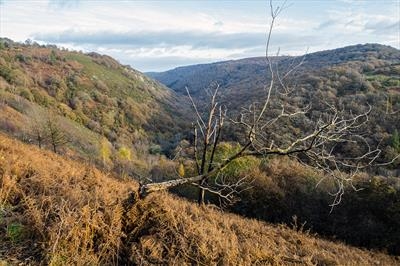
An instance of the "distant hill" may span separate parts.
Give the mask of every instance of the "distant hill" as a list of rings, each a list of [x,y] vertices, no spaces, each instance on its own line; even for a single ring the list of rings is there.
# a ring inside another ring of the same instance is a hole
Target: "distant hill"
[[[155,264],[172,265],[226,265],[395,265],[399,262],[396,258],[381,253],[362,250],[339,243],[330,242],[311,235],[295,225],[293,229],[280,225],[275,226],[259,221],[242,218],[236,215],[223,213],[210,207],[201,207],[165,193],[152,195],[138,202],[135,193],[138,185],[133,181],[118,179],[102,172],[91,166],[75,162],[31,145],[27,145],[0,134],[0,265],[151,265]]]
[[[186,101],[181,101],[179,96],[173,91],[128,66],[122,65],[111,57],[94,53],[86,54],[59,49],[52,45],[25,44],[15,43],[8,39],[0,39],[0,130],[34,144],[38,142],[34,129],[38,127],[44,128],[48,120],[53,120],[61,128],[66,140],[63,146],[64,152],[71,152],[94,161],[101,161],[100,146],[104,137],[103,148],[109,146],[116,152],[110,155],[111,159],[117,157],[117,151],[124,146],[133,149],[135,154],[148,154],[150,148],[154,154],[169,150],[180,137],[182,125],[184,122]]]
[[[313,53],[297,57],[272,57],[275,71],[279,71],[281,77],[289,69],[303,61],[302,65],[297,68],[283,81],[292,88],[292,92],[286,96],[276,94],[280,101],[276,101],[270,105],[270,110],[266,115],[271,119],[280,111],[282,102],[287,106],[311,106],[310,119],[324,114],[327,102],[339,108],[354,113],[358,113],[372,106],[369,125],[364,130],[370,134],[369,139],[373,145],[381,145],[385,151],[385,156],[389,158],[398,152],[392,145],[393,138],[400,129],[400,50],[391,47],[378,44],[353,45],[352,46],[331,50]],[[242,109],[255,102],[262,102],[266,97],[265,86],[269,84],[270,76],[266,59],[262,57],[258,57],[214,63],[180,67],[164,72],[146,74],[156,79],[180,94],[186,95],[186,86],[193,97],[200,103],[206,103],[209,99],[205,89],[216,83],[220,85],[220,100],[227,106],[230,117],[235,118]],[[306,122],[297,122],[297,126],[288,125],[272,128],[271,133],[276,139],[289,137],[294,132],[307,132]],[[229,139],[238,139],[239,132],[235,133],[235,128],[231,129],[224,135]],[[344,150],[350,151],[355,149],[347,146]],[[280,83],[275,79],[275,84]]]
[[[267,63],[265,57],[255,57],[236,60],[225,61],[208,64],[203,64],[181,67],[163,72],[147,72],[145,74],[159,81],[168,87],[181,94],[186,94],[186,86],[194,96],[214,82],[219,83],[223,89],[239,91],[245,84],[250,88],[262,86],[268,81]],[[372,44],[360,45],[361,44],[337,49],[318,52],[296,57],[285,56],[277,57],[272,57],[273,61],[277,62],[284,68],[293,63],[298,63],[304,59],[304,62],[299,70],[303,72],[321,69],[326,70],[336,65],[342,65],[350,62],[365,63],[374,63],[394,66],[398,66],[400,59],[400,51],[392,47],[378,44]]]

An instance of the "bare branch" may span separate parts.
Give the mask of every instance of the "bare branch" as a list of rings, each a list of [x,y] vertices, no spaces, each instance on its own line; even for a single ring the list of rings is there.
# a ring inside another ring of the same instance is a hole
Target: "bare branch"
[[[288,94],[293,92],[287,82],[288,77],[295,74],[305,61],[306,55],[298,61],[294,58],[285,72],[279,67],[279,49],[274,59],[269,56],[272,32],[278,16],[287,6],[286,1],[280,6],[274,7],[270,0],[270,23],[266,33],[266,40],[265,59],[267,66],[266,72],[269,82],[264,86],[263,99],[241,108],[236,120],[227,118],[227,121],[236,128],[243,129],[244,138],[240,141],[242,148],[226,159],[216,163],[215,159],[222,136],[223,128],[226,124],[227,110],[217,102],[219,83],[205,90],[210,98],[210,103],[206,112],[201,114],[187,87],[187,93],[197,118],[194,128],[194,159],[196,164],[197,176],[144,185],[140,190],[141,195],[182,184],[192,184],[200,189],[199,203],[204,201],[204,191],[211,193],[228,202],[233,200],[235,195],[250,181],[245,177],[235,181],[229,180],[221,175],[221,171],[233,161],[246,156],[257,156],[280,155],[293,157],[303,164],[313,167],[325,173],[326,178],[332,178],[336,185],[335,191],[331,193],[334,199],[331,205],[332,209],[341,202],[346,186],[350,185],[354,190],[358,190],[352,183],[355,176],[361,171],[374,165],[383,166],[394,162],[400,155],[385,163],[376,163],[382,152],[379,146],[373,147],[363,132],[363,128],[369,121],[369,116],[372,110],[371,106],[357,114],[347,112],[331,103],[325,102],[326,109],[322,112],[316,115],[311,112],[311,104],[302,104],[294,105],[289,100]],[[359,153],[348,156],[344,156],[340,149],[345,144],[357,145],[360,149]],[[296,123],[303,122],[307,127],[301,132],[289,132]],[[274,132],[282,126],[287,126],[289,135],[284,137],[278,136],[282,131]],[[297,82],[294,78],[291,88]],[[200,137],[197,130],[201,131]],[[207,183],[212,180],[212,184]]]
[[[202,117],[199,112],[195,103],[194,102],[193,98],[191,96],[189,91],[187,87],[185,87],[187,94],[191,102],[197,116],[198,120],[197,121],[202,124],[200,124],[200,128],[204,127],[204,128],[206,127]]]
[[[196,165],[196,169],[199,176],[201,174],[200,169],[199,161],[198,156],[198,152],[197,145],[198,145],[197,141],[198,137],[197,130],[196,126],[192,126],[194,127],[194,157]]]

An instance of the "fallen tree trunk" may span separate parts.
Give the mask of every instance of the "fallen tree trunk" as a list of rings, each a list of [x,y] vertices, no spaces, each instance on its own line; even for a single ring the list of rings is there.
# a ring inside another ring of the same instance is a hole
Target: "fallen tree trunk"
[[[156,183],[151,183],[139,186],[139,195],[142,199],[150,193],[158,191],[167,189],[171,187],[188,183],[193,183],[198,182],[204,180],[217,173],[226,167],[229,163],[238,158],[247,155],[243,152],[250,146],[251,142],[248,142],[241,150],[224,161],[224,163],[220,165],[216,168],[209,172],[204,174],[186,178],[182,178]]]
[[[152,183],[144,185],[142,185],[139,189],[139,193],[140,197],[144,197],[150,193],[157,191],[168,189],[168,188],[188,183],[197,182],[210,175],[208,174],[206,175],[200,175],[192,177],[179,179],[172,180],[156,183]]]

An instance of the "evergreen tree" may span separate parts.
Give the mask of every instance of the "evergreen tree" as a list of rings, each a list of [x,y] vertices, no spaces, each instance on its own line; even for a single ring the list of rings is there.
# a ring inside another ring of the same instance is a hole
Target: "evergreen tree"
[[[400,152],[400,138],[398,130],[396,129],[393,134],[392,137],[392,141],[391,141],[392,146],[396,151]]]

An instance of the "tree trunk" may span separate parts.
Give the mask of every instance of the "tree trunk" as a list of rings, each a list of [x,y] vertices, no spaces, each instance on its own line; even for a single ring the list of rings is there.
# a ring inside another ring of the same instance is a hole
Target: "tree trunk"
[[[157,191],[164,190],[170,187],[172,187],[183,184],[197,182],[201,181],[204,177],[204,175],[201,175],[188,178],[186,178],[173,180],[157,183],[152,183],[144,185],[139,188],[140,189],[139,194],[141,197],[145,197],[148,194]]]
[[[37,139],[39,148],[42,148],[42,138],[39,134],[37,137]]]
[[[204,183],[205,180],[203,178],[199,183],[199,187],[198,202],[199,205],[203,205],[204,204],[205,192],[204,188],[201,187]]]

